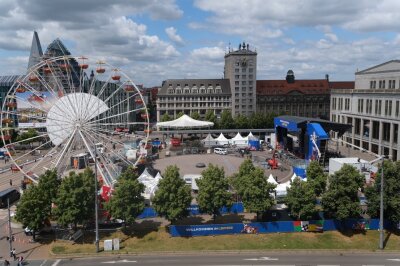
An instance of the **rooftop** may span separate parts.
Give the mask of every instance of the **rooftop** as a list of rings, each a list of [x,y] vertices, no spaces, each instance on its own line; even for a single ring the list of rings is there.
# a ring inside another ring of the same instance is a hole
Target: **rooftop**
[[[312,79],[308,80],[295,80],[291,83],[289,83],[285,80],[257,80],[256,87],[257,95],[285,95],[293,93],[308,94],[329,94],[329,81],[325,79]]]

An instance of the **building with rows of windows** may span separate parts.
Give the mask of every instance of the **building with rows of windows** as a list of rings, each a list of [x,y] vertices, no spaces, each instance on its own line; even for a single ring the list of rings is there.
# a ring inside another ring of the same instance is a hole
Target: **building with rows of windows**
[[[161,117],[166,113],[171,117],[176,118],[179,113],[190,115],[194,112],[198,112],[203,119],[208,109],[209,110],[213,110],[218,118],[224,109],[231,110],[231,93],[229,79],[170,79],[165,81],[164,81],[158,93],[157,106],[157,121],[161,121]]]
[[[400,122],[400,60],[393,60],[355,73],[355,88],[352,90],[331,90],[331,121],[345,123],[353,125],[352,131],[347,133],[343,136],[344,140],[354,145],[380,155],[389,155],[394,161],[400,158],[399,128]]]

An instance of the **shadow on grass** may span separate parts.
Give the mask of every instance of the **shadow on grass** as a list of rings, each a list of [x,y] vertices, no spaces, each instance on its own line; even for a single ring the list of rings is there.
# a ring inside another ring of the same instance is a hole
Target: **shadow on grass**
[[[139,223],[137,221],[135,224],[121,228],[121,232],[125,234],[126,236],[131,237],[143,238],[144,237],[148,234],[152,232],[156,232],[158,231],[161,224],[161,222],[158,222],[150,220],[144,220]]]

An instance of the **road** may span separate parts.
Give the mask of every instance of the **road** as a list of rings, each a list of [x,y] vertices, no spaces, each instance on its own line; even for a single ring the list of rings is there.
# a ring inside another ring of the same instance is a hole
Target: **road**
[[[296,266],[325,266],[329,265],[354,266],[400,265],[400,255],[393,254],[371,253],[358,253],[354,254],[346,253],[335,253],[313,252],[275,252],[243,253],[237,254],[233,253],[219,254],[212,254],[203,253],[195,255],[155,255],[125,256],[117,257],[113,256],[89,258],[67,259],[33,260],[28,261],[30,266],[48,266],[77,265],[83,266],[100,265],[149,265],[182,266],[234,266],[239,265],[243,266],[252,265],[277,266],[287,266],[291,265]]]

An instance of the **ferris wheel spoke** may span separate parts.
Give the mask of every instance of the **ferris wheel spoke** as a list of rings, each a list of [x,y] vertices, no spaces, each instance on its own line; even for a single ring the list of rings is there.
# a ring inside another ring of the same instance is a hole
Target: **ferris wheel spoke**
[[[83,129],[87,132],[90,132],[90,134],[94,134],[98,136],[100,136],[104,138],[105,138],[112,143],[119,144],[123,146],[124,144],[124,143],[117,140],[115,140],[106,136],[106,135],[99,132],[100,130],[97,128],[89,129],[91,128],[85,128]]]
[[[98,121],[102,121],[108,119],[121,116],[131,113],[141,111],[147,109],[144,107],[140,107],[142,108],[132,109],[134,110],[129,110],[125,112],[116,114],[115,115],[111,115],[107,117],[101,118],[96,120],[92,120],[88,122],[88,124],[92,124],[98,122]]]
[[[71,147],[72,147],[71,143],[75,136],[75,134],[77,130],[75,129],[72,133],[70,137],[65,145],[62,150],[59,156],[56,160],[56,162],[54,166],[56,168],[57,168],[60,162],[63,158],[65,154],[66,151]]]
[[[33,149],[23,155],[16,158],[13,160],[17,161],[27,156],[31,153],[47,145],[53,141],[50,140],[48,141],[47,141],[44,143]]]
[[[113,140],[109,138],[104,135],[98,133],[92,130],[85,130],[85,131],[89,137],[93,140],[95,140],[95,137],[92,135],[94,134],[98,136],[104,140],[113,142]],[[108,150],[113,154],[115,155],[124,161],[129,164],[133,164],[128,161],[121,155],[114,151],[112,147],[111,146]],[[122,142],[121,144],[123,144]]]
[[[90,145],[88,141],[84,136],[84,135],[81,130],[77,130],[80,135],[88,151],[92,157],[92,158],[96,158],[97,151],[96,153],[93,152],[93,148],[94,144],[92,142],[92,146]],[[107,175],[103,170],[101,166],[97,165],[97,168],[101,174],[103,178],[103,179],[107,185],[111,186],[112,182],[111,177],[112,179],[111,174],[105,166],[104,168],[106,169]]]
[[[52,96],[56,98],[57,96],[53,89],[50,88],[45,81],[43,77],[39,72],[40,71],[34,70],[36,71],[32,71],[33,75],[37,75],[35,76],[38,77],[39,81],[44,88],[46,88],[47,91],[51,94],[52,94]]]
[[[45,160],[51,159],[54,154],[57,153],[57,148],[60,146],[55,146],[49,150],[45,155],[40,158],[36,160],[36,162],[33,166],[28,169],[33,172],[34,172],[37,167],[42,163],[44,163]]]
[[[6,146],[9,145],[13,145],[18,144],[24,142],[30,141],[38,138],[44,138],[44,137],[49,135],[46,133],[42,134],[37,136],[22,140],[14,142],[11,143],[6,145]]]
[[[122,86],[128,83],[128,81],[124,81],[111,95],[107,97],[104,101],[106,103],[111,99],[113,99],[111,98],[124,87]]]

